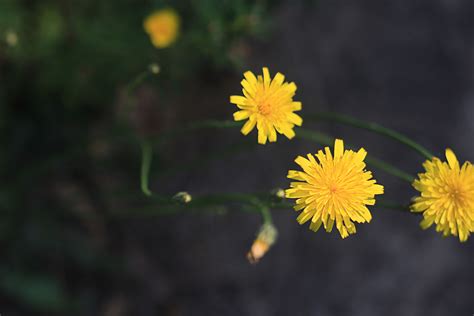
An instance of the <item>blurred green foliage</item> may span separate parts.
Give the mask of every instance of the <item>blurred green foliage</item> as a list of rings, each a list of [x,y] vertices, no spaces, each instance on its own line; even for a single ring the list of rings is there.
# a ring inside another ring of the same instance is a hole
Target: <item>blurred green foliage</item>
[[[198,82],[205,73],[225,71],[243,66],[246,55],[245,48],[249,39],[263,37],[269,29],[268,6],[264,1],[236,0],[163,1],[131,0],[99,1],[91,0],[71,1],[49,0],[1,0],[0,5],[0,125],[3,148],[0,158],[1,183],[0,188],[0,246],[3,252],[0,267],[0,294],[1,312],[8,315],[8,306],[14,311],[57,313],[61,314],[66,310],[88,310],[98,307],[100,293],[107,290],[90,280],[109,280],[108,286],[118,282],[129,282],[120,254],[110,250],[110,243],[102,242],[101,233],[117,236],[112,219],[90,210],[107,208],[92,171],[97,160],[88,150],[95,140],[94,131],[101,128],[112,129],[120,93],[137,74],[156,61],[162,70],[153,83],[156,89],[179,94],[188,82]],[[154,10],[172,6],[182,17],[181,35],[173,46],[160,50],[154,49],[143,29],[143,19]]]

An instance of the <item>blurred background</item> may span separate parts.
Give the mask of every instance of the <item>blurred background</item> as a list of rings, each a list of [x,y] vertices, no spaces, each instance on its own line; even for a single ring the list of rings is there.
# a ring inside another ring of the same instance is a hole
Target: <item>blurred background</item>
[[[274,210],[274,220],[280,234],[276,244],[258,265],[249,265],[245,256],[261,223],[261,217],[232,208],[214,212],[194,212],[164,215],[158,202],[144,196],[139,189],[140,139],[202,119],[231,119],[235,107],[228,102],[230,94],[239,94],[243,70],[258,72],[267,65],[273,74],[280,71],[299,86],[295,99],[303,102],[302,116],[319,111],[334,111],[381,123],[411,137],[442,157],[446,146],[454,149],[460,161],[474,159],[474,4],[473,0],[364,1],[321,0],[315,1],[185,0],[174,1],[130,0],[100,1],[22,0],[0,0],[0,124],[3,149],[0,156],[0,314],[5,315],[369,315],[472,315],[474,311],[474,241],[461,244],[455,237],[443,238],[433,230],[421,231],[418,216],[372,207],[372,224],[359,225],[357,234],[342,241],[337,233],[312,232],[296,223],[296,214],[290,210]],[[155,146],[150,189],[168,195],[184,190],[196,195],[215,192],[262,192],[289,186],[286,174],[296,156],[318,150],[317,143],[279,138],[279,142],[258,147],[255,132],[244,138],[237,129],[197,131]],[[344,139],[414,174],[421,171],[421,158],[400,145],[360,130],[324,123],[303,125]],[[172,7],[181,19],[179,36],[168,48],[155,48],[143,28],[144,19],[156,10]],[[375,169],[375,177],[386,186],[387,197],[405,204],[416,193],[409,185]],[[147,70],[154,62],[161,68],[157,76]]]

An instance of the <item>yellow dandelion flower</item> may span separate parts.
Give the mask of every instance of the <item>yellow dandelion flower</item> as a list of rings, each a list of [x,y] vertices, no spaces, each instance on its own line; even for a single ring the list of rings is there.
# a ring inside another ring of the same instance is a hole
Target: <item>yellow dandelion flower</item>
[[[294,125],[301,126],[303,119],[294,112],[302,109],[302,103],[293,101],[293,97],[297,88],[294,82],[284,82],[285,76],[278,72],[272,80],[268,68],[263,67],[263,76],[259,75],[257,77],[250,71],[244,72],[244,78],[241,82],[244,96],[230,96],[230,102],[236,105],[240,110],[233,114],[234,120],[237,121],[248,119],[241,129],[242,134],[247,135],[257,126],[258,132],[258,143],[265,144],[267,139],[271,142],[276,142],[277,138],[277,132],[285,135],[289,140],[295,136]]]
[[[427,172],[419,174],[419,178],[412,183],[415,189],[421,192],[421,196],[416,197],[412,206],[412,212],[422,212],[424,218],[419,225],[425,230],[436,223],[436,232],[442,232],[444,236],[452,235],[457,236],[462,243],[467,240],[471,232],[474,232],[474,169],[471,163],[467,161],[461,167],[454,153],[451,149],[446,149],[446,156],[447,162],[443,162],[435,156],[432,160],[428,160],[422,165]]]
[[[371,172],[365,170],[365,159],[367,152],[362,148],[355,152],[351,150],[344,150],[343,140],[336,139],[333,156],[328,146],[314,155],[308,153],[307,158],[298,155],[295,161],[304,171],[289,170],[288,178],[298,181],[290,183],[290,188],[286,190],[286,197],[297,199],[294,209],[301,212],[297,219],[300,224],[304,224],[311,219],[310,229],[316,232],[323,224],[327,232],[331,232],[335,221],[338,230],[342,238],[346,238],[349,234],[353,234],[357,231],[353,221],[359,223],[370,222],[372,217],[367,205],[375,205],[375,195],[383,194],[384,188],[373,179]]]
[[[176,39],[178,35],[179,31],[180,24],[180,20],[179,16],[175,10],[171,9],[163,9],[153,13],[146,18],[144,22],[144,29],[149,35],[153,45],[158,48],[165,48],[171,45]]]

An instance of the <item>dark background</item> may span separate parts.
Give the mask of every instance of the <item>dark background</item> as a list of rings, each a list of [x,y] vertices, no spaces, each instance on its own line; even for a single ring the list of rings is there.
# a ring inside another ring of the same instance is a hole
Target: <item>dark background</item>
[[[358,233],[342,241],[337,233],[312,232],[296,223],[296,214],[290,210],[274,210],[274,220],[280,234],[276,244],[257,266],[250,265],[244,257],[261,222],[259,216],[233,210],[220,215],[195,213],[166,216],[133,211],[135,207],[159,208],[159,204],[143,204],[138,179],[140,156],[136,141],[122,142],[109,140],[110,118],[123,100],[125,83],[154,59],[125,59],[128,69],[105,86],[98,81],[94,89],[66,81],[74,93],[53,97],[64,92],[60,83],[49,86],[47,95],[42,97],[33,80],[43,76],[41,55],[32,61],[3,54],[1,78],[4,135],[6,139],[2,201],[3,217],[0,313],[7,315],[53,314],[108,315],[470,315],[474,314],[474,247],[471,239],[462,245],[456,237],[444,238],[433,230],[421,231],[418,216],[372,206],[373,222],[358,226]],[[135,93],[138,111],[132,118],[132,126],[141,133],[147,124],[159,130],[204,118],[230,119],[235,108],[228,103],[228,95],[239,93],[242,69],[258,72],[263,65],[282,73],[299,86],[295,99],[304,102],[301,116],[318,111],[334,111],[377,122],[408,135],[443,158],[445,147],[452,147],[461,161],[472,160],[474,121],[474,4],[471,0],[379,1],[354,1],[324,0],[313,2],[283,1],[270,5],[263,15],[271,24],[263,35],[245,31],[235,37],[245,54],[240,62],[217,62],[210,52],[178,56],[180,44],[160,64],[165,73],[161,79],[146,81]],[[171,141],[156,153],[151,180],[151,190],[171,194],[182,190],[195,194],[233,191],[258,192],[287,187],[286,171],[294,166],[293,159],[298,155],[316,151],[320,146],[302,140],[286,141],[281,136],[276,144],[255,146],[189,167],[188,162],[245,142],[256,143],[256,132],[244,139],[236,129],[199,132]],[[303,124],[365,147],[370,153],[414,174],[421,171],[421,157],[395,142],[366,132],[327,123]],[[377,180],[385,185],[387,198],[406,204],[416,192],[406,183],[374,169]],[[87,59],[100,76],[110,77],[115,65],[104,62],[108,53],[99,49],[69,61],[73,66]],[[167,62],[178,64],[196,58],[188,75],[166,73]],[[149,46],[145,34],[140,36],[128,35],[127,45]],[[139,23],[151,5],[144,0],[132,21]],[[132,193],[129,198],[110,196],[111,188],[125,189]],[[130,4],[115,7],[115,15],[126,14]],[[63,153],[76,150],[70,143],[80,144],[79,153],[65,158]],[[38,171],[23,171],[36,163],[48,160]],[[130,207],[128,215],[116,217],[107,215]],[[174,87],[167,97],[156,85]],[[68,67],[48,75],[60,78]],[[191,13],[198,4],[189,7],[182,1],[180,5]],[[57,54],[76,50],[73,43]],[[167,173],[167,166],[177,166],[177,172]],[[104,103],[106,111],[95,108]]]

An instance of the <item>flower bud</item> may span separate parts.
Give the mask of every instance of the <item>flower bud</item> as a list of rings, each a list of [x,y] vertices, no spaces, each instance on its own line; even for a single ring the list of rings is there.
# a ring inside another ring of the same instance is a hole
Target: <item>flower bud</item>
[[[179,192],[173,196],[173,199],[176,201],[183,203],[188,203],[192,201],[192,196],[187,192],[182,191],[184,192]]]
[[[261,227],[257,235],[257,237],[254,241],[249,252],[247,254],[247,258],[251,264],[255,264],[259,262],[259,261],[266,253],[275,242],[278,234],[277,229],[273,225],[269,223],[264,223]]]
[[[157,75],[160,71],[160,67],[157,63],[153,63],[149,65],[149,70],[152,74]]]
[[[272,191],[272,193],[273,195],[280,199],[286,198],[285,197],[285,192],[284,190],[280,188],[277,188]]]

